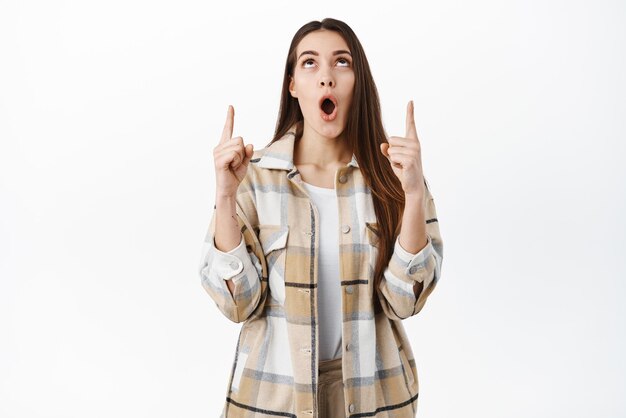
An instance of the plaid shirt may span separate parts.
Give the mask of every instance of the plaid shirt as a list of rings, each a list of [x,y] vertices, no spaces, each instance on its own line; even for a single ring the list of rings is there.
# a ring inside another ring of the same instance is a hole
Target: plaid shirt
[[[237,192],[236,207],[242,238],[238,246],[224,253],[214,246],[215,209],[204,241],[199,269],[202,285],[222,313],[233,322],[243,322],[238,338],[224,406],[219,418],[269,417],[317,418],[319,346],[317,285],[318,281],[319,215],[306,190],[293,160],[295,124],[281,139],[255,152]],[[373,271],[377,255],[377,222],[371,196],[353,155],[352,161],[335,172],[339,222],[339,273],[342,291],[343,326],[342,331],[342,363],[346,417],[415,417],[418,397],[418,378],[413,352],[401,320],[418,314],[440,277],[443,249],[433,198],[427,186],[425,218],[428,244],[415,255],[401,247],[397,238],[380,287],[375,291],[383,311],[377,311],[374,304]],[[423,282],[423,289],[417,298],[413,290],[415,282]],[[235,287],[232,296],[226,284],[225,279],[231,279]]]

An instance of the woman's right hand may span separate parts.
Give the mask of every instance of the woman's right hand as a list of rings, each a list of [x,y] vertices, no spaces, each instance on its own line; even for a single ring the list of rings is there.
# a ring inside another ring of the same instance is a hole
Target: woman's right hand
[[[216,178],[216,193],[218,197],[235,197],[239,185],[245,176],[249,162],[253,154],[253,144],[244,145],[243,138],[239,136],[234,138],[232,136],[234,121],[234,108],[229,105],[225,124],[220,141],[213,150]]]

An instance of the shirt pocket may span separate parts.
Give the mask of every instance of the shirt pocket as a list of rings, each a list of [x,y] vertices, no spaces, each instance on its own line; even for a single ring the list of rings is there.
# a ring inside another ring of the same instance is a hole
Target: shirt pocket
[[[279,305],[284,305],[285,297],[285,291],[287,247],[287,240],[289,232],[289,225],[275,225],[265,224],[257,226],[259,230],[258,236],[266,261],[268,272],[268,282],[271,298],[275,300]]]

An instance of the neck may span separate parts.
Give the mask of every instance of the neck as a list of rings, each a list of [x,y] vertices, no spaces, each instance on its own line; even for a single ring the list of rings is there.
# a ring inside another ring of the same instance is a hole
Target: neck
[[[352,152],[349,150],[347,141],[343,132],[336,137],[328,137],[323,135],[311,128],[305,121],[301,138],[297,139],[294,145],[294,164],[314,166],[320,169],[330,169],[345,165],[352,159]]]

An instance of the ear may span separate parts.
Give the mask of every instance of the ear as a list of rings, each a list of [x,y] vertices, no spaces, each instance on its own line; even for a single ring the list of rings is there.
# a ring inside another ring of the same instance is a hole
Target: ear
[[[297,98],[297,93],[294,88],[294,80],[292,76],[290,76],[289,90],[292,96],[292,97]]]

